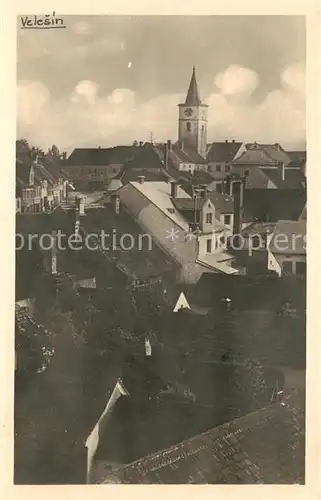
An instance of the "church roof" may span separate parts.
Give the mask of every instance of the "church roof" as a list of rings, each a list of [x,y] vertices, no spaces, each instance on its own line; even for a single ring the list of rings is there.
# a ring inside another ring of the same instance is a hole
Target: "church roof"
[[[193,70],[191,79],[190,83],[185,102],[186,105],[193,106],[197,106],[201,104],[201,101],[199,95],[198,87],[196,79],[195,71],[195,67],[193,67]]]

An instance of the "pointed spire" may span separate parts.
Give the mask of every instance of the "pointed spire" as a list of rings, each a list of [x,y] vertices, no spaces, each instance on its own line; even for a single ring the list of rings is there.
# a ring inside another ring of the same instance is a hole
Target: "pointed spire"
[[[201,104],[201,101],[199,95],[198,89],[195,72],[195,66],[193,66],[193,70],[191,79],[190,83],[185,102],[186,105],[193,106],[197,106]]]

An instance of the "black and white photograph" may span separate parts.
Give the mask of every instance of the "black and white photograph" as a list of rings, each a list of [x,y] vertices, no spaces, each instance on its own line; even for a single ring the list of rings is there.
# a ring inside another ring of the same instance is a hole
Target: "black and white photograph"
[[[306,481],[306,384],[307,154],[306,123],[306,17],[296,15],[64,15],[56,11],[38,14],[27,10],[17,17],[16,112],[15,174],[14,471],[14,485],[256,485],[304,485]]]

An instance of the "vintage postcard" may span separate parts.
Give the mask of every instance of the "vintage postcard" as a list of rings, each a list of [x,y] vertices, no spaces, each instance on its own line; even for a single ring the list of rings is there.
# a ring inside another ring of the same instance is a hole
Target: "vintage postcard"
[[[233,485],[288,485],[302,492],[307,482],[307,289],[307,188],[313,144],[307,140],[307,52],[308,17],[302,12],[214,12],[159,12],[84,12],[53,9],[34,11],[27,4],[15,15],[16,43],[16,116],[15,149],[12,165],[15,187],[15,223],[14,392],[14,434],[13,485]]]

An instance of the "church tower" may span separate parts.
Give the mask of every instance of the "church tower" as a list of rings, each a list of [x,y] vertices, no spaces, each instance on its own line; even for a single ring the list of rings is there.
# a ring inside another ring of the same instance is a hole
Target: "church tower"
[[[198,89],[195,72],[195,67],[193,67],[192,75],[185,102],[178,105],[179,109],[179,118],[178,135],[179,141],[183,141],[195,150],[202,156],[206,157],[207,141],[207,105],[202,103],[200,99]]]

